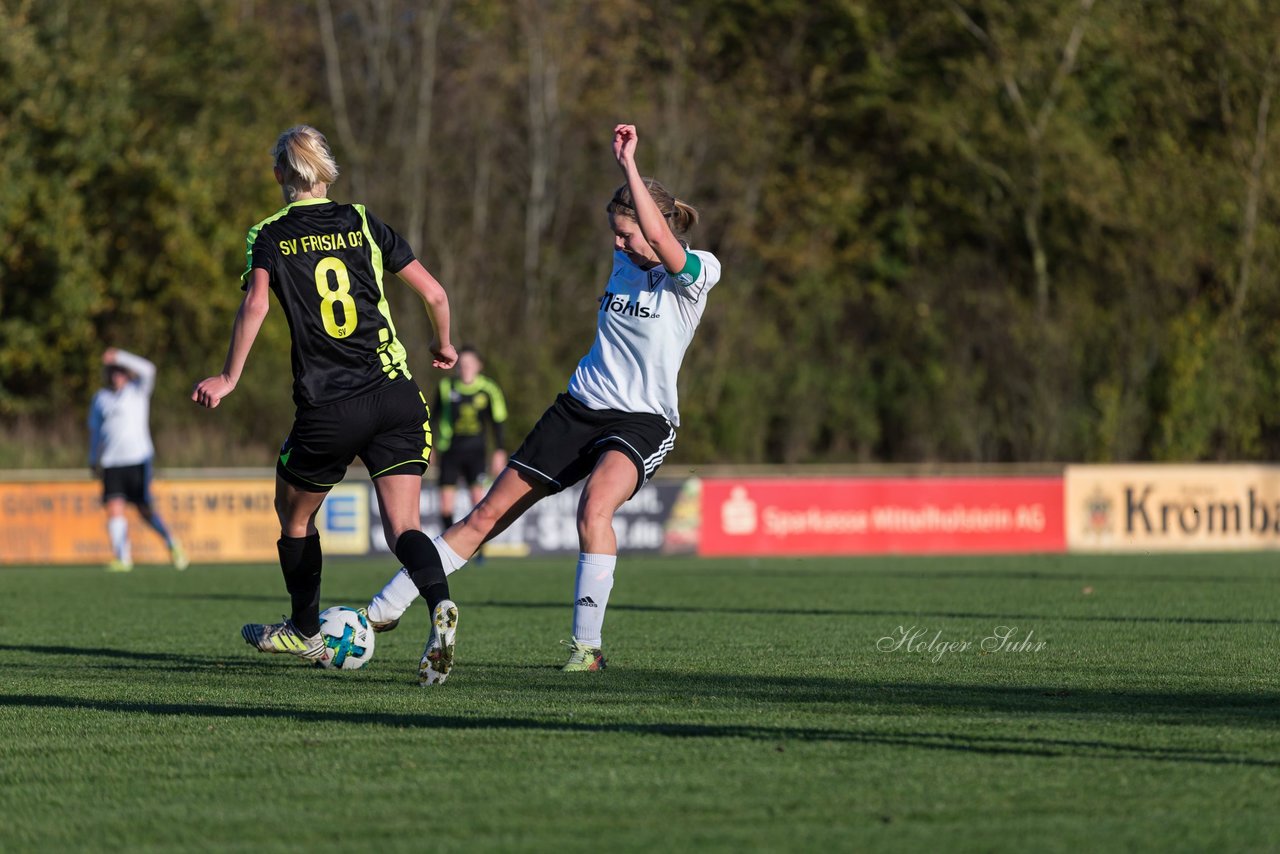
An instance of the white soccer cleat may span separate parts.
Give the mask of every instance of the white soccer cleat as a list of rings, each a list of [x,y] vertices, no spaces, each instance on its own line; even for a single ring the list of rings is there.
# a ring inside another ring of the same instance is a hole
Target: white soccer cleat
[[[419,684],[423,687],[444,683],[453,667],[458,610],[456,605],[450,600],[443,600],[434,609],[432,630],[419,666]]]
[[[400,616],[391,616],[392,610],[379,593],[371,601],[366,609],[366,616],[370,626],[375,633],[389,632],[398,627]]]
[[[402,567],[372,599],[366,609],[366,615],[373,630],[379,633],[388,632],[396,628],[403,615],[419,596],[419,592],[406,571]]]

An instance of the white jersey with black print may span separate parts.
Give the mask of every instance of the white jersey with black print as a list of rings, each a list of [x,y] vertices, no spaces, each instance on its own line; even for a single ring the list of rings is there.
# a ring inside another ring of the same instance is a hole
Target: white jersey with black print
[[[90,464],[108,468],[131,466],[145,462],[155,455],[149,428],[149,404],[155,382],[156,366],[148,359],[117,349],[115,364],[129,371],[134,377],[118,391],[106,388],[99,390],[93,399],[89,416],[90,438]]]
[[[688,250],[684,270],[671,275],[662,265],[646,270],[634,264],[624,252],[615,251],[613,269],[603,296],[599,297],[598,328],[592,348],[580,362],[568,385],[568,393],[592,409],[658,414],[679,427],[677,378],[684,354],[702,317],[708,293],[720,279],[721,263],[708,251]]]

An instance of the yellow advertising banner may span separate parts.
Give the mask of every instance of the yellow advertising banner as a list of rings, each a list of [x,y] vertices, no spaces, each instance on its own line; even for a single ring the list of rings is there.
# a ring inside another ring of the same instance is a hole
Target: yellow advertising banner
[[[182,543],[192,563],[251,562],[276,562],[276,543],[280,530],[274,510],[274,479],[267,478],[211,480],[159,480],[152,484],[154,507]],[[0,564],[16,565],[106,563],[111,557],[99,481],[0,482]],[[129,508],[129,518],[133,558],[136,563],[168,563],[169,557],[163,541]]]
[[[1066,546],[1073,552],[1199,552],[1280,549],[1280,466],[1239,464],[1151,465],[1095,465],[1067,466],[1065,477]]]

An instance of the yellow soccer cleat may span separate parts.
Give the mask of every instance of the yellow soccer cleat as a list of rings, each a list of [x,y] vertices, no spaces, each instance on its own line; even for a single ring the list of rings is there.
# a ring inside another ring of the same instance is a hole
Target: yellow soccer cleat
[[[600,648],[587,646],[581,643],[576,638],[571,641],[560,641],[561,644],[570,647],[570,660],[561,668],[563,672],[573,672],[598,671],[606,668],[606,660]]]
[[[242,636],[247,643],[265,653],[280,654],[290,654],[309,661],[322,663],[328,660],[332,654],[321,633],[311,637],[303,635],[295,628],[290,620],[285,619],[281,624],[247,624],[242,629]]]

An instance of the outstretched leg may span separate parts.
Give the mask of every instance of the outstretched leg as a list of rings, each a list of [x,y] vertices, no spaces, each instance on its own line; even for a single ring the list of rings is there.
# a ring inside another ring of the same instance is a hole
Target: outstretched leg
[[[479,481],[471,483],[468,487],[471,501],[471,506],[475,507],[483,500],[485,493],[484,487]],[[479,565],[483,564],[485,558],[483,544],[476,551],[472,559]],[[444,528],[446,529],[451,526],[452,523]],[[493,534],[490,539],[498,534]]]
[[[442,538],[454,553],[470,557],[485,543],[501,534],[532,506],[550,493],[550,487],[509,466],[499,476],[494,484],[465,517],[445,532]]]
[[[431,543],[431,551],[416,549],[414,554],[421,559],[417,573],[407,562],[371,600],[368,610],[371,625],[378,631],[388,631],[395,628],[404,612],[413,604],[422,588],[419,580],[431,584],[438,571],[446,577],[461,568],[480,545],[504,531],[530,507],[548,493],[548,487],[509,467],[504,470],[486,496],[480,500],[468,515]],[[393,544],[393,549],[404,563],[405,558]]]
[[[140,516],[154,531],[161,536],[170,552],[171,560],[175,568],[179,570],[185,570],[189,563],[181,544],[165,524],[152,505],[136,505]]]
[[[136,505],[139,515],[164,541],[167,547],[172,548],[174,543],[173,537],[170,531],[160,516],[150,504],[146,505],[140,504]]]
[[[179,570],[185,570],[189,564],[179,541],[172,534],[154,507],[151,495],[152,463],[150,459],[143,464],[141,488],[138,492],[131,496],[140,516],[164,541],[169,550],[174,567]]]

